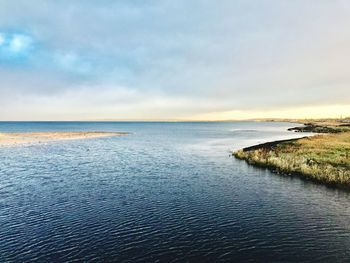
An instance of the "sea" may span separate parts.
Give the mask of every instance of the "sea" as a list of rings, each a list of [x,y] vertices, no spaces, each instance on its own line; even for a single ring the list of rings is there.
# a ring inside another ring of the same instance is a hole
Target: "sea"
[[[0,122],[0,132],[69,131],[100,131],[129,132],[128,136],[121,136],[65,141],[59,141],[0,148],[0,262],[200,262],[350,262],[350,192],[328,187],[285,174],[277,174],[267,169],[254,167],[232,157],[231,151],[269,141],[306,136],[307,134],[290,132],[286,129],[297,125],[292,123],[243,121],[239,122]]]

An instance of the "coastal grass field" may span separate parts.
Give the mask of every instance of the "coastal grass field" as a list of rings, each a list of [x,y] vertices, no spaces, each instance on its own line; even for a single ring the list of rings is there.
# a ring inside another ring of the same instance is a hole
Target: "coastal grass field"
[[[267,143],[243,149],[232,153],[236,158],[245,160],[249,163],[255,165],[273,168],[281,172],[289,174],[298,174],[305,178],[314,180],[322,183],[350,188],[350,132],[335,133],[319,135],[298,139]]]

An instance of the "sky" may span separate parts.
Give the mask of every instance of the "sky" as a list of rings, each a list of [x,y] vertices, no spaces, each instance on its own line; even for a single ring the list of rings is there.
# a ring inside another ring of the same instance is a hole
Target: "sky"
[[[97,1],[81,0],[0,0],[0,120],[232,120],[258,118],[310,118],[350,116],[350,0],[336,0],[247,0],[101,0]]]

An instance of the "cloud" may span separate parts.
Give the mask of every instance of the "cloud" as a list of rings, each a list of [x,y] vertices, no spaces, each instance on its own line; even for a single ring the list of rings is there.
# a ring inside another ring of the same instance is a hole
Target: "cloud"
[[[211,112],[222,112],[254,110],[267,111],[283,107],[343,104],[348,103],[350,79],[348,75],[350,48],[350,4],[346,1],[257,1],[184,1],[125,1],[51,1],[37,0],[35,5],[28,1],[0,1],[0,28],[9,30],[0,30],[0,72],[2,80],[0,95],[11,92],[10,96],[0,96],[3,103],[8,99],[7,105],[19,106],[19,102],[9,98],[19,97],[26,101],[31,100],[59,101],[64,105],[63,97],[67,92],[80,93],[83,86],[93,94],[105,94],[98,99],[102,103],[89,105],[78,102],[90,96],[84,91],[75,102],[83,111],[100,114],[96,118],[119,116],[120,109],[111,102],[118,96],[118,106],[124,98],[128,105],[143,105],[124,112],[122,117],[136,117],[139,111],[153,117],[169,118],[204,115]],[[129,96],[117,87],[132,91],[136,96]],[[48,102],[45,106],[45,112],[54,112]],[[110,113],[102,111],[101,107],[110,109]],[[69,116],[68,112],[62,112],[62,118]],[[77,109],[68,107],[73,115]],[[67,105],[70,100],[65,96]]]
[[[2,46],[5,42],[5,38],[4,34],[0,33],[0,46]]]
[[[63,70],[72,73],[80,74],[85,75],[91,73],[92,69],[92,66],[90,62],[82,57],[73,52],[58,52],[54,55],[53,59],[58,66],[59,67]]]
[[[219,120],[223,121],[228,120],[241,120],[257,118],[278,118],[285,119],[296,118],[300,119],[315,118],[339,118],[349,116],[347,115],[350,111],[350,105],[342,104],[335,104],[333,105],[302,106],[274,108],[276,109],[262,111],[250,110],[237,110],[218,112],[211,112],[203,114],[192,116],[186,116],[178,119],[181,120],[197,120],[201,121],[206,120]]]

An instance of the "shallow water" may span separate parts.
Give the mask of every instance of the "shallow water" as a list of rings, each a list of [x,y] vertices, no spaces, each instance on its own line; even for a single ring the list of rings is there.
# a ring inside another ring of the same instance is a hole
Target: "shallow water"
[[[119,131],[130,132],[130,136],[56,142],[20,147],[0,148],[0,261],[41,262],[72,261],[163,262],[304,261],[345,261],[350,259],[350,197],[349,193],[293,178],[274,174],[264,169],[255,168],[229,156],[230,150],[266,141],[304,135],[287,132],[286,128],[294,125],[286,123],[265,123],[243,122],[221,123],[61,123],[11,123],[1,122],[0,131]]]

